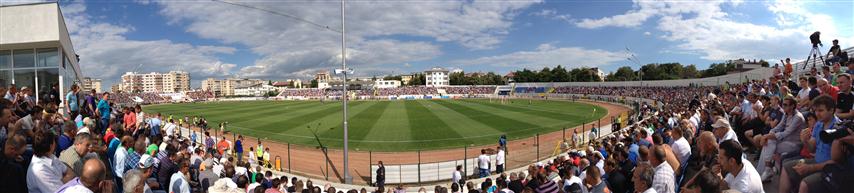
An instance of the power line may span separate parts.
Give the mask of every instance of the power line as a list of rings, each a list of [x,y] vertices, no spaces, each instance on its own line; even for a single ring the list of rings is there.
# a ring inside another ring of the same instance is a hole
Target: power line
[[[272,14],[290,18],[299,21],[324,29],[339,33],[343,33],[340,30],[321,24],[305,19],[296,16],[283,13],[271,10],[253,6],[242,4],[220,0],[213,0],[211,1],[218,2],[246,8],[253,9],[266,12]]]

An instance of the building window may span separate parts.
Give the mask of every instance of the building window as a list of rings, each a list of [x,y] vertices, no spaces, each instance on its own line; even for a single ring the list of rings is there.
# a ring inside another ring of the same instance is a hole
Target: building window
[[[34,88],[35,84],[35,70],[33,69],[18,69],[14,70],[14,77],[15,83],[18,88],[21,88],[25,86],[30,88]],[[17,61],[16,59],[16,63],[17,65]]]
[[[36,63],[38,67],[51,67],[58,66],[60,61],[59,62],[59,58],[60,58],[58,53],[57,48],[44,48],[42,49],[37,49],[37,59]]]
[[[0,85],[6,86],[12,83],[12,71],[10,70],[0,70]],[[5,93],[0,93],[0,94],[4,94]]]
[[[2,50],[4,51],[0,51],[0,69],[12,68],[11,67],[12,58],[11,54],[11,50]],[[6,85],[5,83],[4,85]]]
[[[34,58],[34,51],[31,49],[24,49],[20,50],[14,50],[13,52],[14,68],[30,67],[34,67],[35,63]]]
[[[53,84],[57,84],[59,81],[59,72],[58,68],[49,68],[45,69],[37,69],[38,83],[38,89],[39,96],[46,96],[50,91]],[[70,88],[71,85],[64,85],[65,88]],[[59,89],[58,85],[57,85],[57,89]]]

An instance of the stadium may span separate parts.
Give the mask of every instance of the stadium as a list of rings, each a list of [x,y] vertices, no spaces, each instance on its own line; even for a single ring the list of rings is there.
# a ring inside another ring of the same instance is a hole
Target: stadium
[[[99,12],[138,15],[135,11],[115,11],[114,3],[58,2],[0,4],[0,85],[0,170],[0,186],[7,192],[29,192],[320,193],[589,193],[849,192],[854,169],[854,47],[850,47],[852,34],[823,25],[824,37],[836,38],[824,48],[819,33],[799,28],[790,33],[809,41],[791,40],[785,44],[812,48],[805,59],[777,49],[755,52],[739,47],[749,59],[734,57],[714,48],[708,55],[684,54],[701,49],[677,43],[681,35],[659,26],[665,46],[612,52],[607,48],[585,49],[557,46],[559,41],[585,41],[578,37],[558,38],[542,33],[551,43],[531,45],[537,49],[468,59],[465,55],[493,54],[520,43],[512,33],[539,34],[522,29],[544,20],[511,27],[492,23],[488,19],[536,18],[576,23],[570,33],[587,34],[601,27],[633,27],[619,20],[642,13],[656,14],[662,24],[691,13],[660,8],[683,6],[678,3],[633,2],[627,14],[599,19],[570,19],[561,12],[586,13],[578,10],[526,10],[531,6],[448,2],[414,3],[434,12],[422,17],[407,6],[387,8],[396,2],[244,2],[215,0],[210,2],[140,2],[126,5],[149,16],[135,29],[139,18],[115,20],[118,15],[96,16]],[[674,62],[642,64],[635,54],[658,54],[653,60],[712,61],[708,68]],[[228,30],[252,32],[283,21],[282,34],[266,33],[243,34]],[[494,24],[473,36],[503,35],[501,39],[475,38],[463,28]],[[438,14],[449,10],[464,22],[446,20]],[[617,37],[650,44],[648,31],[639,37]],[[340,16],[340,28],[318,22]],[[574,65],[546,65],[551,62],[581,62],[594,67]],[[428,31],[415,33],[404,23],[414,21],[424,24],[413,29]],[[730,13],[698,12],[722,16],[730,23]],[[99,78],[114,83],[107,92]],[[376,10],[400,11],[406,18]],[[393,22],[395,27],[366,29]],[[625,61],[637,66],[609,66]],[[380,57],[394,58],[394,67]],[[460,67],[441,67],[441,61]],[[429,20],[441,20],[435,29]],[[353,21],[353,33],[344,25]],[[418,47],[411,51],[397,45]],[[174,32],[175,25],[188,27]]]

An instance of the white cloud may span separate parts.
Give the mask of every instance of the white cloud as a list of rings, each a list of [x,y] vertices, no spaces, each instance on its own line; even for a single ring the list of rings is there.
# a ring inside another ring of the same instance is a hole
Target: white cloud
[[[523,51],[515,52],[503,55],[484,57],[467,60],[459,60],[451,63],[466,65],[485,65],[499,67],[511,67],[515,69],[522,68],[536,69],[548,66],[562,65],[567,68],[572,68],[586,66],[593,67],[606,65],[615,62],[625,60],[624,53],[607,51],[598,49],[587,49],[579,47],[556,47],[550,44],[542,44],[532,51]]]
[[[558,14],[556,10],[552,9],[544,9],[537,12],[534,12],[529,15],[538,16],[549,19],[560,20],[565,22],[574,23],[575,19],[572,18],[570,14]]]
[[[357,72],[371,71],[362,69],[393,70],[393,67],[405,66],[403,63],[429,60],[442,54],[439,46],[431,42],[446,42],[458,44],[473,50],[495,48],[509,32],[513,19],[520,10],[541,1],[474,1],[434,2],[430,1],[408,2],[373,1],[349,1],[346,8],[347,25],[348,65],[353,65]],[[261,57],[255,63],[240,69],[239,74],[256,77],[306,77],[322,69],[328,70],[340,65],[340,34],[290,18],[237,6],[216,2],[192,3],[176,1],[160,1],[161,14],[169,18],[171,25],[186,25],[186,30],[203,38],[219,40],[225,43],[245,45]],[[253,2],[240,1],[239,4],[246,4],[294,16],[336,29],[340,29],[340,4],[336,2]]]
[[[76,50],[81,59],[80,65],[85,76],[104,79],[106,87],[117,81],[119,76],[127,71],[137,70],[141,72],[161,72],[171,70],[182,70],[190,72],[194,77],[223,76],[228,74],[237,65],[225,63],[216,59],[217,54],[233,54],[236,50],[230,47],[216,46],[200,46],[183,43],[178,43],[167,40],[152,40],[148,41],[132,40],[125,37],[127,33],[136,30],[132,27],[96,21],[86,13],[86,6],[80,2],[62,6],[65,20]]]
[[[539,11],[531,13],[531,15],[537,16],[550,17],[556,15],[556,10],[552,9],[543,9]]]
[[[649,36],[651,35],[651,32],[647,31],[643,33],[644,35]]]
[[[656,28],[665,34],[659,38],[677,43],[676,48],[683,52],[700,54],[702,59],[713,60],[723,60],[739,58],[775,59],[803,55],[810,48],[806,37],[817,29],[821,29],[823,37],[833,37],[839,35],[833,22],[833,18],[824,14],[811,12],[803,8],[799,3],[790,1],[776,1],[767,8],[776,16],[777,26],[764,25],[737,21],[731,18],[729,13],[723,11],[722,6],[726,5],[739,6],[743,1],[692,1],[688,2],[676,1],[634,1],[635,9],[630,10],[623,14],[597,19],[583,19],[575,25],[584,28],[620,27],[636,27],[653,18],[658,18]],[[805,50],[795,49],[802,45]],[[840,40],[850,38],[840,37]]]

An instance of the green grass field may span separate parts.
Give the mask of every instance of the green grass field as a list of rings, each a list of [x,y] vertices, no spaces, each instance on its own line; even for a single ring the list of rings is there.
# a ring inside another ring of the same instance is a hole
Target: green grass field
[[[578,125],[596,120],[606,115],[608,111],[601,107],[588,104],[563,101],[542,101],[514,100],[510,105],[484,99],[470,100],[418,100],[396,101],[350,101],[348,112],[350,133],[350,148],[365,151],[405,151],[456,148],[471,144],[480,145],[496,143],[497,138],[502,134],[506,134],[511,139],[522,138]],[[339,148],[343,146],[342,114],[340,101],[321,103],[317,101],[243,101],[239,102],[223,102],[168,104],[147,106],[143,108],[147,113],[161,112],[165,118],[170,114],[175,117],[192,116],[204,116],[212,127],[217,127],[220,122],[228,121],[228,129],[243,135],[315,147],[320,143],[331,148]]]

